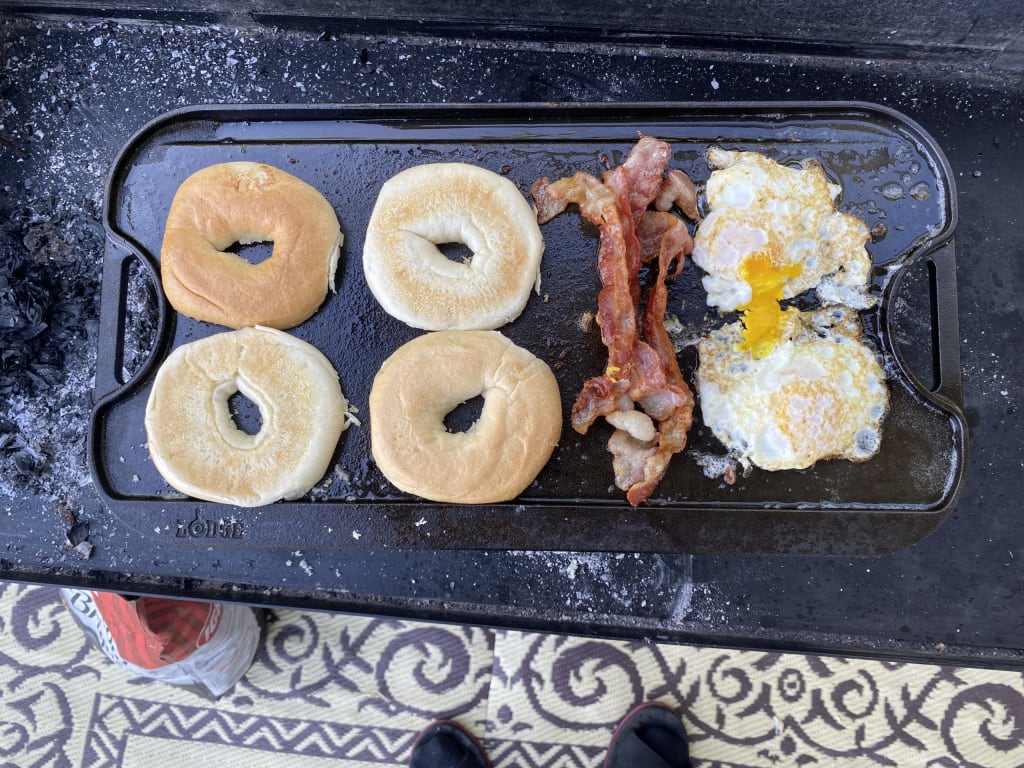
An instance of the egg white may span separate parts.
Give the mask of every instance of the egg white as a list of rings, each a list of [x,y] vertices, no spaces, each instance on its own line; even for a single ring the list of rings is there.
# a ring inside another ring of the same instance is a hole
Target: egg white
[[[767,470],[803,469],[820,460],[838,458],[862,462],[877,453],[881,439],[881,426],[890,402],[884,369],[874,350],[865,343],[858,314],[841,306],[819,311],[786,315],[786,334],[770,353],[758,360],[741,349],[742,324],[736,321],[708,334],[698,344],[699,363],[695,380],[703,421],[734,456]]]
[[[791,298],[814,288],[824,303],[839,303],[863,310],[875,301],[868,293],[871,261],[865,246],[870,233],[864,223],[855,217],[835,210],[841,187],[830,183],[820,163],[806,160],[799,168],[784,166],[756,152],[730,151],[715,147],[708,150],[708,162],[714,170],[706,184],[708,214],[696,229],[692,259],[707,274],[703,279],[708,305],[726,312],[738,309],[751,300],[751,287],[741,275],[741,264],[755,253],[767,254],[778,268],[801,264],[800,274],[786,282],[782,298]]]

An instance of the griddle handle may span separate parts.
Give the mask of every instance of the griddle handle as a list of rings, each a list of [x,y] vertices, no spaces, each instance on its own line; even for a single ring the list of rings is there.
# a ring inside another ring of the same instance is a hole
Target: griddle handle
[[[151,279],[156,279],[155,267],[137,250],[108,232],[101,285],[101,305],[94,396],[94,402],[98,403],[125,387],[128,383],[124,369],[124,357],[129,279],[129,269],[133,261],[137,262],[148,272]],[[165,300],[161,291],[157,291],[158,309],[158,327],[155,335],[158,346],[165,337],[165,330],[168,314]],[[136,379],[152,362],[158,350],[153,350],[150,355],[149,362],[132,374]]]
[[[955,238],[951,237],[928,254],[934,286],[934,306],[936,370],[939,379],[934,393],[960,409],[963,407],[963,395],[957,284],[955,270]]]

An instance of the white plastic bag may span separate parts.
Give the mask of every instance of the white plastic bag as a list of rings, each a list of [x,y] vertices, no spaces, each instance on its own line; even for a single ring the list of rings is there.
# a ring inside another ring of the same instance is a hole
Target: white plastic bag
[[[139,676],[155,679],[174,685],[189,687],[215,699],[228,691],[247,671],[260,647],[264,622],[262,611],[241,605],[150,597],[129,597],[111,592],[62,589],[61,594],[66,606],[87,635],[110,660]]]

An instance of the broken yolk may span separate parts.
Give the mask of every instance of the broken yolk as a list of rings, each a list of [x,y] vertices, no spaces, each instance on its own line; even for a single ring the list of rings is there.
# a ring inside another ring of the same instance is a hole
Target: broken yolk
[[[744,339],[739,349],[750,351],[753,357],[759,359],[770,353],[781,338],[785,324],[785,316],[794,309],[783,310],[779,303],[783,296],[783,289],[786,283],[801,273],[803,265],[797,264],[781,267],[774,265],[769,255],[763,252],[758,252],[746,258],[739,267],[739,275],[751,286],[752,296],[748,303],[739,307],[744,313],[742,317]]]

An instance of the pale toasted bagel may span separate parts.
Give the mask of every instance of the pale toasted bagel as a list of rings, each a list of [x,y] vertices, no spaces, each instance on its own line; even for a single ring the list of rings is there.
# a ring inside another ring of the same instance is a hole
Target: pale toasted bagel
[[[158,471],[178,491],[204,500],[252,507],[303,495],[324,475],[340,436],[349,423],[348,408],[332,364],[315,347],[284,332],[262,327],[223,332],[183,345],[172,352],[159,369],[147,405],[145,420],[149,452]],[[258,406],[263,424],[253,436],[238,428],[229,412],[228,398],[238,391]]]
[[[206,167],[189,176],[177,190],[168,213],[161,253],[161,281],[168,300],[177,311],[197,319],[234,328],[256,325],[285,329],[302,323],[316,311],[334,285],[333,280],[343,238],[336,213],[319,191],[296,177],[270,166],[252,162],[229,162]],[[236,243],[243,244],[273,241],[273,254],[257,265],[225,250]]]
[[[488,504],[515,498],[532,482],[551,456],[561,434],[562,416],[559,389],[554,375],[544,362],[495,331],[431,332],[406,343],[387,359],[376,376],[369,398],[372,455],[386,478],[402,490],[437,502]],[[460,404],[482,394],[484,402],[479,420],[466,432],[447,432],[443,418]]]
[[[511,181],[487,169],[463,163],[439,163],[411,167],[390,178],[381,189],[368,225],[363,254],[364,273],[369,287],[386,312],[414,327],[431,330],[495,329],[519,316],[538,281],[543,242],[533,209]],[[448,243],[463,243],[473,252],[465,263],[448,259],[437,246]]]

